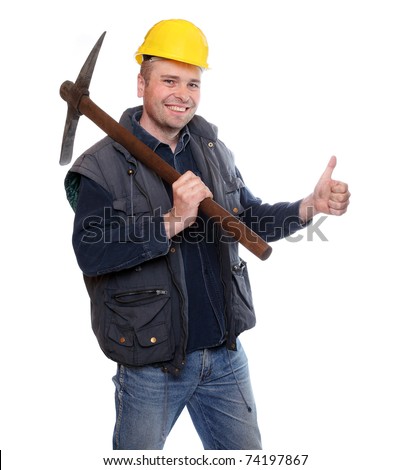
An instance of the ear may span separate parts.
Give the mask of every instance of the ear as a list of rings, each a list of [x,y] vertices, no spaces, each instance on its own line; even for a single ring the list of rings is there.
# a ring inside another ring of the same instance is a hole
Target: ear
[[[137,79],[137,95],[140,99],[141,98],[144,96],[145,85],[145,81],[141,74],[139,72]]]

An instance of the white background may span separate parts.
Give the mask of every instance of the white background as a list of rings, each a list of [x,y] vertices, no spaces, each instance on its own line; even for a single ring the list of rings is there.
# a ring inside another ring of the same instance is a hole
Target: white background
[[[186,18],[204,30],[209,42],[211,70],[204,74],[200,114],[219,126],[221,139],[234,151],[238,165],[250,189],[266,201],[296,200],[310,193],[333,153],[339,158],[334,177],[349,183],[353,198],[348,214],[340,218],[329,217],[320,227],[329,242],[305,238],[296,244],[284,240],[273,245],[273,255],[263,262],[243,251],[249,264],[258,319],[257,327],[241,336],[249,358],[265,451],[269,453],[310,454],[306,467],[317,470],[410,469],[410,437],[409,242],[410,227],[408,162],[411,152],[411,18],[406,1],[325,0],[183,1],[55,1],[16,1],[1,7],[1,109],[2,159],[1,166],[2,240],[1,381],[0,445],[5,469],[42,469],[103,468],[101,457],[111,455],[111,436],[114,418],[114,389],[111,379],[116,366],[102,354],[91,331],[88,300],[71,246],[72,211],[66,201],[62,182],[68,169],[58,164],[67,105],[58,97],[61,82],[75,80],[83,62],[103,30],[107,32],[90,87],[91,98],[117,120],[124,109],[140,103],[136,96],[137,65],[132,57],[151,25],[164,18]],[[203,452],[189,418],[184,413],[170,436],[165,449],[179,454]],[[74,151],[76,157],[103,134],[83,116],[78,127]]]

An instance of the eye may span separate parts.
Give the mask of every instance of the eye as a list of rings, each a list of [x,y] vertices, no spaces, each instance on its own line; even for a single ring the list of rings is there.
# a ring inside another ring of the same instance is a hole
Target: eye
[[[189,87],[193,89],[200,89],[200,84],[196,82],[193,82],[189,84]]]
[[[175,83],[176,82],[172,79],[165,79],[163,80],[166,85],[173,86]]]

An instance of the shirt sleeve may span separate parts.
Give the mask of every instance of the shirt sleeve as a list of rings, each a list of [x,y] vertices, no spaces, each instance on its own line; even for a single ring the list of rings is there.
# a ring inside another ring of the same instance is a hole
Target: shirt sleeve
[[[299,215],[299,211],[301,200],[294,202],[280,202],[273,204],[263,203],[261,199],[255,196],[245,185],[240,191],[241,203],[245,211],[241,215],[241,220],[256,233],[267,242],[272,242],[288,236],[305,227],[309,224],[302,224]],[[237,169],[238,178],[241,176]]]
[[[146,214],[136,214],[129,216],[113,208],[113,202],[110,194],[102,187],[87,177],[81,176],[78,199],[75,216],[72,242],[78,264],[85,275],[94,276],[130,268],[153,258],[164,255],[168,252],[170,244],[165,231],[162,215],[154,216]]]

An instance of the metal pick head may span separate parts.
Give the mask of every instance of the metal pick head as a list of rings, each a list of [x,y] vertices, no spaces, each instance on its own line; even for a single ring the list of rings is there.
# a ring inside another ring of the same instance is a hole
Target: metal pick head
[[[75,135],[77,127],[78,122],[80,117],[80,113],[74,108],[69,104],[68,107],[65,125],[62,143],[61,150],[60,159],[59,161],[60,165],[65,165],[70,163],[72,158],[73,152]]]
[[[60,165],[65,165],[71,162],[73,151],[74,142],[76,129],[81,113],[71,105],[68,102],[68,108],[60,155]],[[80,72],[74,85],[78,90],[84,90],[84,94],[88,94],[88,90],[94,70],[95,65],[106,33],[105,31],[100,37],[91,51],[80,71]]]
[[[80,88],[84,88],[88,90],[94,70],[95,65],[106,33],[105,31],[100,37],[91,51],[82,68],[77,78],[75,85]]]

